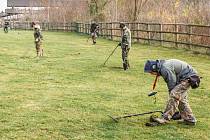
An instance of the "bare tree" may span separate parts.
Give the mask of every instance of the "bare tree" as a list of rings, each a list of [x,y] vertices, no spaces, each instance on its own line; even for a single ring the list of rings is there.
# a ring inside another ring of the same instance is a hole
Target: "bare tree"
[[[98,20],[101,21],[105,20],[105,16],[104,12],[105,8],[107,5],[107,4],[111,2],[111,0],[90,0],[89,3],[90,15],[94,17],[94,20]]]
[[[89,21],[93,19],[99,21],[125,21],[134,22],[138,21],[145,22],[168,22],[172,23],[177,22],[191,23],[202,24],[209,24],[210,18],[210,0],[40,0],[42,4],[46,7],[38,9],[40,11],[34,11],[32,7],[29,15],[24,19],[31,20],[35,20],[53,22],[64,22],[62,23],[73,21]],[[52,5],[51,1],[53,3],[53,7]]]

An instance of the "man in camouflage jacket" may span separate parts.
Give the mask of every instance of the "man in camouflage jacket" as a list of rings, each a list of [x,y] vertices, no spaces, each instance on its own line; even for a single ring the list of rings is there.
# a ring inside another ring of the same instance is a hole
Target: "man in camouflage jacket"
[[[41,33],[40,25],[36,24],[32,27],[34,27],[34,32],[35,46],[37,54],[37,57],[42,56],[43,56],[43,52],[42,43],[43,37]]]
[[[94,22],[94,23],[91,24],[90,33],[93,43],[94,46],[96,43],[96,39],[99,35],[99,25],[98,24]]]

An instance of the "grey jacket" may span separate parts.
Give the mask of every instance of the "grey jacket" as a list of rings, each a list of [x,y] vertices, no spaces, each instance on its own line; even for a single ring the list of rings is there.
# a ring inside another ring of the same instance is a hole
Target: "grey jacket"
[[[190,66],[190,65],[185,62],[175,59],[172,59],[168,60],[160,60],[157,65],[159,74],[161,75],[167,84],[168,88],[169,92],[170,91],[178,84],[183,80],[184,80],[190,77],[190,76],[197,75],[197,71]]]

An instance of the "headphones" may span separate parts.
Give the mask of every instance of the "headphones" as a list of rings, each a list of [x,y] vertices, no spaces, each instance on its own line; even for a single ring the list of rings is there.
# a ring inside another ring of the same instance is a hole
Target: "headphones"
[[[157,65],[155,64],[153,65],[152,66],[152,71],[155,72],[157,71]]]
[[[158,72],[158,70],[160,67],[160,60],[156,60],[156,64],[153,64],[152,67],[151,67],[153,72]]]
[[[159,72],[161,66],[160,61],[161,60],[147,60],[147,62],[145,64],[144,71],[147,72]]]

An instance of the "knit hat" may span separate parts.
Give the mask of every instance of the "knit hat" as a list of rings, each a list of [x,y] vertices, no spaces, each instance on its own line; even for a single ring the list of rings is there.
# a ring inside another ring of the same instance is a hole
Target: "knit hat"
[[[145,62],[144,72],[150,73],[151,72],[157,72],[157,63],[158,61],[151,60],[147,60],[146,64]]]
[[[121,22],[120,23],[120,28],[122,28],[122,29],[126,26],[125,23]]]

